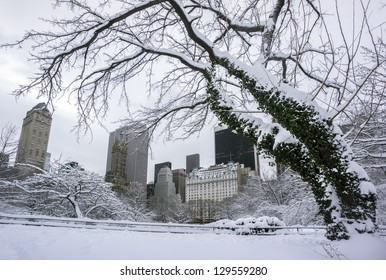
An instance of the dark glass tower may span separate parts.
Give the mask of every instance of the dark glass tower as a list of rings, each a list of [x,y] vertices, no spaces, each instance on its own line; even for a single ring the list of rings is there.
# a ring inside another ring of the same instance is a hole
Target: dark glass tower
[[[186,156],[186,174],[189,174],[193,169],[201,167],[200,166],[200,158],[199,154],[194,154]]]
[[[231,161],[241,163],[239,164],[244,164],[245,167],[250,167],[251,170],[258,171],[258,166],[257,155],[255,151],[254,146],[251,141],[247,138],[243,136],[233,133],[231,129],[225,128],[215,128],[215,164],[226,164]]]

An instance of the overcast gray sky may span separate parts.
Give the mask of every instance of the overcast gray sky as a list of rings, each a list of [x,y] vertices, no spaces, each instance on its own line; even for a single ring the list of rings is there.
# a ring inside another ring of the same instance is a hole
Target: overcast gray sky
[[[56,109],[54,113],[49,142],[48,149],[54,159],[71,160],[77,161],[87,169],[104,175],[106,163],[108,140],[108,132],[118,128],[119,124],[114,123],[125,116],[125,110],[117,106],[110,113],[105,123],[106,129],[98,125],[93,125],[93,139],[90,134],[82,137],[77,141],[77,134],[70,132],[77,123],[76,116],[76,108],[65,100],[59,100],[56,104]],[[28,46],[21,49],[0,50],[0,124],[10,122],[21,128],[23,119],[27,111],[40,102],[45,102],[45,99],[38,99],[34,96],[27,96],[15,100],[11,93],[30,76],[34,73],[34,65],[28,61]],[[38,18],[46,18],[59,17],[64,12],[70,11],[53,9],[49,0],[38,0],[34,1],[22,0],[0,0],[0,43],[11,42],[21,37],[27,29],[38,29],[44,25]],[[199,153],[201,158],[201,166],[208,166],[214,163],[214,140],[213,123],[206,128],[200,135],[189,140],[163,143],[162,139],[151,142],[152,155],[149,154],[148,175],[148,181],[152,180],[153,176],[154,164],[165,161],[171,161],[174,168],[185,168],[185,157],[190,154]],[[143,95],[145,90],[144,79],[133,80],[131,86],[134,92]]]
[[[56,102],[56,109],[54,113],[48,149],[54,159],[71,160],[77,161],[87,169],[104,175],[107,155],[108,137],[108,132],[116,129],[120,125],[114,122],[127,116],[126,111],[113,102],[110,113],[104,124],[106,129],[98,125],[93,125],[93,139],[89,134],[77,140],[76,134],[70,132],[77,123],[77,114],[74,104],[69,104],[67,100],[63,99]],[[27,111],[40,102],[44,103],[45,99],[37,100],[35,96],[22,97],[16,101],[14,97],[10,95],[13,90],[17,89],[18,85],[24,83],[34,72],[35,65],[27,61],[29,49],[27,45],[22,49],[0,50],[0,124],[10,122],[20,127]],[[65,13],[72,12],[64,8],[54,10],[50,0],[0,0],[0,43],[12,42],[21,37],[26,29],[39,29],[44,25],[38,18],[60,17]],[[185,155],[200,153],[201,166],[205,167],[214,164],[214,135],[213,128],[216,124],[214,120],[201,133],[199,137],[193,137],[188,141],[180,141],[163,143],[162,139],[151,142],[152,155],[149,155],[148,180],[152,180],[153,176],[154,164],[165,161],[171,161],[174,168],[185,168]],[[361,17],[352,12],[350,5],[358,1],[343,0],[338,2],[341,6],[340,11],[345,29],[349,31],[345,36],[350,36],[354,21],[358,21],[355,28],[357,32],[361,24]],[[379,9],[382,1],[372,1],[372,5],[369,13],[370,19],[380,23],[385,21],[383,14],[385,9]],[[132,90],[134,95],[143,96],[145,92],[145,79],[138,76],[138,79],[132,80],[129,86]],[[334,0],[325,1],[322,2],[331,8],[327,13],[334,19]],[[359,3],[355,9],[360,9]],[[330,30],[338,29],[334,27]],[[333,20],[329,23],[334,24]]]

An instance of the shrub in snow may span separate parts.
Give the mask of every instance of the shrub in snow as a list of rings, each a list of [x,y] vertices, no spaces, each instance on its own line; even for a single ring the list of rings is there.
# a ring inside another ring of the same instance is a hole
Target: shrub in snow
[[[244,235],[255,234],[264,232],[275,231],[277,226],[278,227],[286,226],[285,223],[280,220],[276,217],[262,216],[263,217],[253,218],[255,217],[240,218],[234,221],[227,219],[220,220],[215,222],[210,225],[215,227],[219,229],[235,231],[238,234]]]
[[[233,230],[235,230],[237,226],[235,221],[234,221],[227,219],[223,219],[218,221],[217,221],[210,224],[208,225],[222,229]]]

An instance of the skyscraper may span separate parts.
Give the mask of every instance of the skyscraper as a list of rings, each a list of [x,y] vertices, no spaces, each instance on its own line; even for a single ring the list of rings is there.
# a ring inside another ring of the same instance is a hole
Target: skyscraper
[[[124,126],[110,133],[106,169],[106,180],[113,183],[126,184],[132,182],[136,182],[140,183],[144,186],[146,186],[147,178],[148,149],[149,143],[149,136],[147,132],[141,131],[143,127],[133,126]]]
[[[44,169],[49,138],[52,119],[52,116],[45,103],[40,103],[27,112],[26,116],[23,120],[23,123],[15,163],[24,163],[33,165],[42,169]]]
[[[233,133],[231,129],[227,128],[219,127],[215,127],[215,164],[226,164],[231,161],[241,163],[239,164],[244,164],[245,167],[248,167],[255,171],[259,174],[259,167],[257,154],[255,150],[254,146],[250,140],[246,137]]]
[[[199,154],[194,154],[186,156],[186,174],[189,174],[193,169],[201,167],[200,166],[200,158]]]
[[[181,202],[185,202],[185,192],[186,178],[186,174],[185,169],[175,169],[173,170],[172,171],[173,177],[173,181],[175,185],[176,190],[176,194],[179,194],[181,199]]]
[[[152,207],[164,210],[165,211],[174,210],[181,201],[179,196],[176,192],[175,184],[173,181],[173,175],[171,171],[168,166],[162,166],[158,173],[157,182],[155,185],[154,196],[152,199]]]
[[[158,179],[158,174],[161,169],[161,168],[166,167],[167,167],[171,170],[172,169],[172,165],[171,162],[163,162],[161,163],[155,164],[154,173],[154,186],[157,183]]]

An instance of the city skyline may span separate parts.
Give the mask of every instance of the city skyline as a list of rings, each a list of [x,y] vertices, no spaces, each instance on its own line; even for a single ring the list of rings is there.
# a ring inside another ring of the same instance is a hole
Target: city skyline
[[[78,136],[74,129],[78,122],[77,112],[72,99],[68,97],[64,97],[54,103],[56,109],[52,112],[53,124],[51,128],[50,139],[47,150],[51,155],[51,160],[70,161],[76,161],[87,169],[104,176],[106,171],[106,156],[108,148],[109,133],[121,126],[120,119],[126,117],[128,113],[124,105],[120,106],[119,101],[111,102],[114,106],[101,126],[96,120],[91,126],[92,132],[88,131],[84,136],[82,131]],[[29,77],[33,75],[36,70],[35,65],[27,60],[29,49],[27,45],[22,49],[0,49],[0,118],[2,124],[11,123],[18,127],[18,137],[21,131],[21,125],[27,111],[40,102],[48,102],[43,98],[37,98],[38,93],[16,99],[11,93],[20,85],[27,82]],[[185,154],[201,153],[202,157],[201,161],[206,165],[212,164],[214,145],[211,136],[211,130],[216,123],[212,122],[208,124],[204,131],[188,140],[180,140],[172,142],[166,142],[163,135],[157,136],[162,129],[157,131],[155,136],[150,145],[147,180],[152,182],[154,174],[154,165],[158,162],[171,161],[176,168],[181,168],[185,166]],[[42,27],[46,24],[39,20],[42,16],[52,17],[53,11],[50,1],[39,1],[35,3],[22,1],[15,1],[3,6],[0,10],[0,43],[12,42],[20,38],[26,29]],[[130,82],[130,88],[139,95],[145,95],[146,90],[145,85],[147,81],[143,74]],[[23,18],[23,21],[17,20],[15,14]]]
[[[106,171],[106,158],[109,133],[123,125],[119,120],[129,115],[124,105],[119,105],[119,100],[113,100],[110,107],[113,108],[100,125],[96,119],[91,125],[92,131],[80,131],[78,136],[75,129],[78,124],[78,113],[75,106],[75,100],[68,96],[64,96],[58,100],[55,100],[52,115],[54,122],[51,129],[50,138],[47,151],[51,154],[51,160],[70,161],[78,161],[84,168],[104,176]],[[27,82],[29,77],[33,76],[36,71],[35,65],[27,60],[29,49],[27,45],[20,49],[0,49],[0,117],[3,123],[9,122],[18,126],[20,134],[22,121],[27,111],[38,103],[49,101],[43,98],[37,98],[39,92],[35,92],[31,95],[16,99],[11,94],[19,85]],[[208,122],[201,132],[186,140],[166,141],[165,136],[161,134],[162,126],[158,129],[150,144],[147,181],[153,181],[155,163],[171,161],[174,169],[185,168],[186,155],[200,154],[201,167],[215,165],[213,128],[217,125],[217,119],[209,118]],[[0,11],[0,42],[13,42],[21,38],[25,30],[32,28],[41,29],[48,24],[38,19],[44,16],[50,18],[53,13],[64,12],[59,9],[53,9],[49,1],[40,1],[35,3],[16,0],[5,5]],[[131,106],[140,106],[136,101],[146,95],[146,84],[147,80],[144,74],[140,74],[128,83],[128,87],[133,91],[134,97]],[[17,20],[15,14],[23,18],[23,21]]]
[[[107,155],[109,147],[109,138],[111,133],[119,129],[119,128],[108,131],[104,128],[100,127],[96,127],[98,134],[103,136],[94,139],[90,142],[85,143],[86,138],[82,138],[77,142],[76,135],[70,131],[70,127],[68,123],[69,117],[64,113],[70,109],[67,107],[63,109],[59,107],[53,112],[53,124],[51,128],[50,139],[48,144],[47,153],[51,153],[51,161],[59,160],[64,162],[69,161],[75,161],[85,168],[102,176],[106,175]],[[217,126],[208,126],[203,131],[206,137],[193,137],[188,140],[184,140],[165,142],[156,142],[152,141],[148,156],[147,175],[147,183],[152,182],[154,178],[155,171],[154,169],[155,165],[164,162],[171,162],[174,169],[186,168],[186,157],[198,154],[201,160],[200,167],[208,167],[216,164],[215,149],[215,131]],[[1,113],[4,113],[3,108],[7,107],[15,115],[19,116],[19,119],[13,119],[7,114],[2,114],[2,118],[5,122],[10,122],[14,124],[19,128],[18,137],[21,131],[21,124],[27,111],[36,105],[39,100],[35,101],[29,98],[19,100],[22,106],[17,106],[16,101],[14,107],[6,106],[12,103],[11,96],[6,96],[0,95],[1,100],[9,100],[7,105],[4,101],[0,105]],[[68,133],[63,128],[63,123],[68,127]],[[15,158],[12,159],[10,163],[14,163]],[[29,104],[33,104],[33,106],[27,107]],[[71,120],[75,123],[75,118]],[[197,145],[197,143],[202,143],[202,145]],[[63,143],[69,143],[64,146]]]
[[[47,152],[51,154],[51,160],[68,161],[76,161],[85,168],[98,174],[104,177],[106,170],[109,133],[115,130],[108,131],[101,127],[97,127],[93,128],[94,138],[90,143],[90,136],[80,138],[78,143],[76,134],[70,130],[76,123],[76,118],[70,118],[66,112],[71,108],[65,107],[57,107],[52,116],[53,120]],[[147,179],[148,183],[154,179],[154,165],[160,162],[171,161],[174,168],[185,168],[186,162],[186,155],[198,153],[201,155],[203,166],[214,165],[214,141],[211,146],[206,139],[212,140],[211,129],[207,127],[207,131],[204,131],[207,136],[206,138],[201,138],[194,137],[190,140],[170,142],[151,142],[151,148],[149,152]],[[18,127],[17,142],[21,132],[21,125],[27,111],[34,107],[39,101],[29,97],[20,99],[18,103],[9,95],[5,95],[1,91],[0,113],[3,124],[10,122]],[[203,145],[197,145],[197,143],[203,143]],[[14,157],[11,163],[14,163]],[[109,126],[114,128],[114,125]]]

